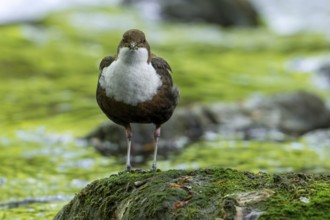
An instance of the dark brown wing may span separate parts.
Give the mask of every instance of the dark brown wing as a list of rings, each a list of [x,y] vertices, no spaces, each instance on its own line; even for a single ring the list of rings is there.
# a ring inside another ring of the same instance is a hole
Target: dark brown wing
[[[157,97],[160,97],[159,102],[162,107],[161,113],[157,113],[159,118],[154,123],[159,125],[167,121],[171,116],[174,110],[175,109],[179,99],[179,91],[173,84],[172,78],[170,72],[171,74],[171,68],[169,64],[163,59],[159,57],[153,56],[151,60],[151,65],[155,68],[156,72],[156,73],[160,75],[162,81],[162,85],[155,100],[157,100]]]
[[[172,71],[170,65],[163,59],[154,55],[153,54],[151,61],[152,66],[153,66],[156,71],[156,73],[160,75],[163,82],[164,83],[170,85],[168,86],[173,86],[173,82],[170,73]]]
[[[106,56],[108,57],[104,57],[100,63],[99,68],[100,72],[99,74],[97,87],[96,94],[96,99],[99,106],[103,112],[107,115],[108,115],[107,110],[108,107],[106,106],[107,104],[106,99],[107,101],[106,93],[105,95],[105,90],[102,88],[101,87],[99,81],[100,81],[100,77],[102,77],[102,75],[101,75],[104,68],[110,66],[111,64],[115,59],[113,56]]]
[[[108,57],[104,57],[100,63],[99,68],[99,69],[102,73],[103,68],[104,68],[110,65],[115,59],[113,56],[106,56]]]

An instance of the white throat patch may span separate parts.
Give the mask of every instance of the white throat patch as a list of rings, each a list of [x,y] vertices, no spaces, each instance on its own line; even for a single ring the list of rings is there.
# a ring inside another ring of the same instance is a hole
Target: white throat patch
[[[160,77],[156,72],[152,65],[147,63],[148,55],[148,51],[144,48],[140,48],[136,50],[131,50],[127,48],[120,48],[117,61],[116,59],[111,65],[103,69],[99,82],[102,88],[105,89],[107,96],[131,105],[136,105],[139,103],[150,100],[156,95],[158,88],[162,85]]]

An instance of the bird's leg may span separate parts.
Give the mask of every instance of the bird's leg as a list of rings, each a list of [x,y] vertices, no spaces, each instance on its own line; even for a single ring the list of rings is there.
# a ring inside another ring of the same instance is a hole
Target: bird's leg
[[[130,162],[131,146],[132,133],[132,129],[131,129],[130,125],[129,125],[125,127],[126,131],[127,141],[128,141],[127,154],[126,170],[126,171],[130,171],[132,167]]]
[[[158,144],[158,140],[160,136],[160,127],[158,126],[157,125],[154,131],[155,147],[154,152],[154,156],[153,160],[152,169],[154,171],[156,170],[157,156]]]

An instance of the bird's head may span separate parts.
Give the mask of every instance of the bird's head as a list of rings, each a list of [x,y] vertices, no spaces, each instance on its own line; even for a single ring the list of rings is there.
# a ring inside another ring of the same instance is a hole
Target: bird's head
[[[146,60],[148,63],[150,60],[150,47],[143,32],[137,29],[130,29],[123,34],[123,37],[118,47],[118,55],[119,59],[122,55],[124,57],[122,58],[128,57],[132,58],[137,56],[142,59],[147,55]]]

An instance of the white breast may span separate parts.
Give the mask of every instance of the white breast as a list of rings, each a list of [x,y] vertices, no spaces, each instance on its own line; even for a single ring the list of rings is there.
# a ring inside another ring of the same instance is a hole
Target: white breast
[[[148,51],[144,48],[140,48],[137,50],[131,50],[127,48],[121,48],[118,55],[118,59],[109,66],[102,70],[102,74],[99,81],[102,88],[106,89],[106,95],[113,98],[118,101],[121,101],[127,104],[134,105],[146,101],[151,100],[157,92],[158,88],[162,85],[160,77],[156,72],[152,65],[147,63],[148,55]]]

